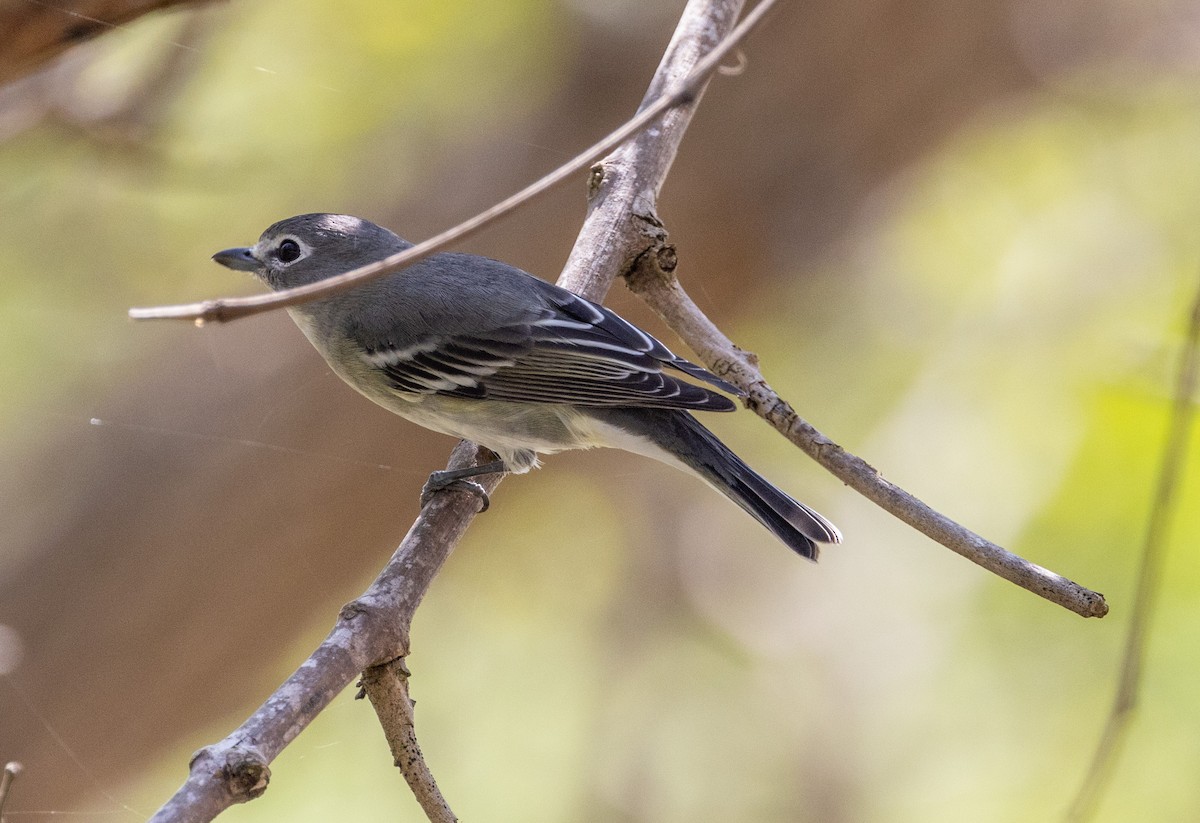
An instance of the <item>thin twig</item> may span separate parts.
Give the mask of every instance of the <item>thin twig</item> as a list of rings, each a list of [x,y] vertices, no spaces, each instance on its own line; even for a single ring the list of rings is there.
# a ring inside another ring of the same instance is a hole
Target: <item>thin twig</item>
[[[1171,523],[1176,510],[1176,492],[1187,461],[1187,447],[1195,415],[1195,402],[1200,369],[1200,295],[1198,291],[1192,307],[1177,378],[1173,406],[1156,489],[1145,535],[1141,561],[1115,699],[1102,734],[1081,786],[1066,814],[1067,823],[1081,823],[1093,817],[1121,751],[1128,726],[1138,702],[1150,625],[1160,588],[1161,571]]]
[[[676,265],[674,249],[664,245],[654,254],[644,255],[637,270],[627,277],[631,289],[642,297],[715,373],[748,392],[747,405],[822,466],[877,505],[952,550],[1009,581],[1085,617],[1103,617],[1109,610],[1103,596],[1055,573],[1034,564],[981,537],[933,509],[914,496],[884,479],[872,466],[836,444],[804,420],[766,382],[753,355],[738,348],[710,321],[689,297],[673,274]]]
[[[675,85],[639,110],[634,117],[589,148],[524,189],[469,219],[401,252],[351,271],[304,286],[240,298],[223,298],[188,304],[129,309],[129,317],[136,320],[163,319],[188,320],[198,323],[223,322],[301,303],[350,289],[417,261],[470,235],[586,168],[658,119],[664,112],[694,103],[704,84],[723,59],[761,20],[777,0],[763,0],[731,33],[695,64],[694,68]]]
[[[0,777],[0,821],[3,817],[3,810],[11,787],[15,779],[23,770],[21,763],[15,761],[11,761],[6,764]]]
[[[369,698],[383,729],[396,765],[403,775],[429,820],[433,823],[457,823],[457,819],[441,792],[425,760],[416,736],[412,702],[408,693],[408,680],[410,674],[402,657],[366,670],[360,682],[364,694]]]

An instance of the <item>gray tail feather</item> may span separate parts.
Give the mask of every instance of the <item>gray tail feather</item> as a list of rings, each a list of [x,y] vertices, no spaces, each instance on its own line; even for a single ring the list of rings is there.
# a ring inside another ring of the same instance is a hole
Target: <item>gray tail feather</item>
[[[635,434],[650,440],[687,466],[749,513],[786,545],[804,557],[815,561],[819,553],[817,543],[839,543],[842,538],[838,529],[820,514],[780,490],[752,469],[689,413],[683,411],[638,408],[634,409],[589,409],[592,413]]]

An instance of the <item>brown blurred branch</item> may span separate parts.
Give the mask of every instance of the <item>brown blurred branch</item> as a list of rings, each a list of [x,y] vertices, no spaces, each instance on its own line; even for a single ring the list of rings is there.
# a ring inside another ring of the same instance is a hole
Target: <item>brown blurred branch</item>
[[[211,8],[202,8],[182,17],[179,29],[167,43],[160,45],[161,52],[155,63],[142,72],[136,85],[125,94],[119,105],[97,118],[84,118],[82,123],[76,112],[80,106],[61,107],[57,114],[69,124],[82,126],[87,133],[93,135],[99,133],[113,141],[137,145],[145,144],[164,124],[171,107],[180,97],[183,90],[199,68],[202,48],[214,34],[220,18],[213,14]]]
[[[190,13],[176,15],[177,28],[174,34],[154,46],[157,52],[137,74],[136,80],[118,94],[95,95],[80,82],[94,64],[99,51],[93,44],[83,44],[45,70],[17,80],[0,89],[0,141],[44,122],[85,139],[119,149],[136,149],[139,155],[153,157],[155,147],[152,141],[167,120],[172,107],[180,98],[180,93],[201,65],[201,49],[216,29],[219,18],[211,7],[201,7]]]
[[[414,613],[434,577],[478,511],[478,497],[451,490],[433,495],[379,577],[363,595],[343,608],[333,630],[308,660],[240,727],[222,741],[199,751],[192,759],[188,780],[151,820],[157,823],[169,821],[209,821],[230,805],[259,797],[265,790],[270,778],[269,764],[360,671],[397,763],[432,821],[455,820],[437,787],[417,745],[406,684],[397,669],[408,652],[408,631]],[[690,0],[650,87],[639,115],[630,122],[644,125],[654,120],[645,113],[669,111],[657,129],[642,132],[603,162],[603,175],[594,175],[590,210],[570,260],[558,282],[594,300],[601,300],[619,272],[631,266],[645,245],[633,214],[636,198],[661,187],[709,75],[723,57],[763,16],[775,0],[764,0],[735,28],[743,0]],[[463,441],[453,452],[448,468],[458,468],[478,462],[476,447]],[[503,476],[486,474],[477,480],[490,495]],[[511,209],[529,199],[531,193],[516,202],[510,197]],[[666,87],[678,89],[672,96],[659,96]],[[630,123],[617,133],[630,132]]]
[[[56,0],[52,2],[37,0],[15,0],[0,7],[0,85],[35,70],[70,47],[128,23],[150,12],[186,3],[197,4],[206,0]]]
[[[11,761],[6,764],[0,777],[0,820],[3,820],[3,810],[11,787],[17,776],[19,776],[23,768],[20,762]]]
[[[1147,527],[1118,686],[1113,705],[1085,777],[1065,817],[1068,823],[1080,823],[1093,818],[1123,745],[1126,731],[1138,702],[1150,625],[1159,592],[1162,566],[1171,520],[1178,508],[1176,492],[1187,462],[1187,448],[1195,416],[1195,400],[1200,377],[1200,295],[1199,291],[1193,303],[1177,376],[1173,406],[1155,495]]]

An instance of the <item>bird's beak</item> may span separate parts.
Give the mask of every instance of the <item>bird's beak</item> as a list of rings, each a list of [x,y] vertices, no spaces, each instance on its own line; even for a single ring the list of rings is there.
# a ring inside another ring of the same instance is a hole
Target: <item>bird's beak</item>
[[[218,263],[231,269],[250,272],[256,272],[261,266],[259,260],[254,256],[252,248],[246,247],[238,247],[220,251],[213,255],[212,259]]]

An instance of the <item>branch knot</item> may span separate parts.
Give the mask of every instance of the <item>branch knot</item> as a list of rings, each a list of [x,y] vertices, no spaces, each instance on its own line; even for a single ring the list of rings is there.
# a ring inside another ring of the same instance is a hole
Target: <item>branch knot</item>
[[[606,171],[604,162],[602,161],[595,164],[591,167],[587,182],[587,200],[589,204],[600,191],[606,180]]]
[[[267,790],[271,774],[266,758],[256,747],[233,742],[228,738],[221,743],[198,750],[189,762],[189,768],[193,774],[217,782],[224,791],[232,803],[243,803],[258,798]]]
[[[359,638],[371,638],[371,648],[357,648],[367,657],[359,659],[370,661],[370,666],[381,665],[395,659],[402,659],[409,654],[409,634],[407,628],[398,621],[393,607],[375,602],[370,597],[360,597],[345,604],[338,613],[337,623],[349,632],[352,642],[356,644]]]
[[[255,799],[263,794],[267,789],[271,775],[270,768],[263,760],[261,755],[253,750],[232,750],[228,755],[221,771],[222,777],[235,800],[243,802]]]
[[[656,259],[657,267],[665,274],[673,274],[678,264],[678,256],[676,247],[672,244],[664,244],[656,249]]]

